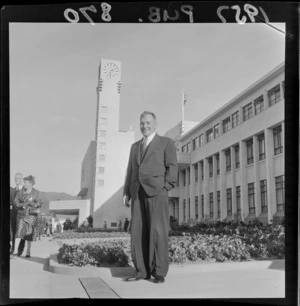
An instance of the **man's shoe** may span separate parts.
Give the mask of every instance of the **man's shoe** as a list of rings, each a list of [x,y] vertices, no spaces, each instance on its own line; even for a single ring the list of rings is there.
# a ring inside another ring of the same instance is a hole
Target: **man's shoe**
[[[125,281],[138,281],[144,278],[140,277],[138,277],[134,275],[132,276],[130,276],[126,278],[125,277]]]
[[[151,276],[141,277],[142,276],[132,275],[134,276],[130,276],[126,278],[125,277],[125,281],[135,281],[144,280],[148,280],[152,277]]]
[[[27,253],[26,258],[30,258],[30,254],[28,254]]]
[[[157,275],[156,277],[155,275],[154,283],[164,283],[165,282],[165,278],[162,276]]]

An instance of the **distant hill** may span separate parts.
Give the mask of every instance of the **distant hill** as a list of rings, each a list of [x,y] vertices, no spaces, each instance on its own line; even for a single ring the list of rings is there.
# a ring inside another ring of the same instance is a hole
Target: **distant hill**
[[[41,212],[47,214],[49,213],[49,203],[50,201],[63,200],[71,200],[80,199],[80,197],[70,195],[65,193],[51,192],[44,192],[40,191],[40,196],[43,201],[43,206],[42,204]]]

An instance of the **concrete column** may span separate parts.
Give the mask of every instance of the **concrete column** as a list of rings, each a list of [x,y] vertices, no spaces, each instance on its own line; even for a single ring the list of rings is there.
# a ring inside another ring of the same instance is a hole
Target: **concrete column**
[[[280,101],[283,101],[284,99],[284,95],[283,82],[280,82]]]
[[[208,214],[209,216],[209,199],[208,182],[209,174],[208,163],[207,158],[204,158],[203,162],[204,166],[204,216],[205,218]]]
[[[281,125],[282,129],[282,141],[283,151],[282,151],[284,155],[285,153],[285,124],[283,121]]]
[[[220,119],[219,124],[220,130],[219,134],[220,136],[224,133],[223,132],[222,119],[221,121]]]
[[[218,217],[217,199],[217,160],[216,155],[213,155],[213,191],[214,215],[214,219],[215,221]]]
[[[194,220],[192,221],[195,221],[195,187],[196,183],[195,178],[195,169],[193,164],[191,164],[190,167],[191,178],[190,193],[189,195],[190,199],[190,218]]]
[[[233,217],[235,213],[237,213],[236,195],[236,188],[235,171],[235,147],[233,146],[232,145],[230,149],[231,155],[231,176],[232,200],[232,215]]]
[[[224,150],[219,152],[220,164],[220,202],[221,200],[220,206],[221,212],[220,219],[221,221],[225,219],[227,216],[227,212],[226,193],[226,184],[225,180],[226,168],[226,162]]]
[[[265,89],[263,94],[264,102],[264,109],[270,108],[269,107],[268,92],[267,89],[266,91]]]
[[[273,129],[268,129],[268,128],[263,132],[265,133],[266,159],[266,167],[267,187],[268,209],[268,221],[269,223],[272,218],[273,220],[273,215],[275,214],[277,209],[276,204],[275,178],[274,176],[273,165],[274,148]]]
[[[240,106],[239,109],[239,124],[240,124],[244,121],[243,118],[243,106]]]
[[[181,171],[179,173],[179,193],[180,191],[179,202],[178,221],[179,223],[183,222],[183,200],[185,196],[185,187],[183,186],[183,182],[185,174],[185,172]]]
[[[186,202],[185,213],[186,218],[185,222],[189,221],[188,220],[188,201],[190,186],[189,177],[190,173],[189,172],[189,168],[187,168],[185,169],[186,181],[185,198]]]
[[[248,194],[248,185],[246,179],[246,168],[247,160],[246,151],[246,147],[245,142],[241,140],[240,142],[239,140],[240,154],[240,162],[241,180],[240,184],[241,188],[241,217],[243,221],[247,217],[249,213]]]
[[[261,213],[261,202],[260,189],[259,170],[259,162],[258,164],[259,158],[259,148],[258,143],[257,136],[254,136],[253,139],[253,145],[254,165],[254,185],[255,191],[254,189],[255,195],[255,212],[257,218]]]
[[[203,192],[202,187],[200,186],[202,186],[200,165],[200,160],[198,163],[198,182],[197,186],[198,190],[198,223],[201,219],[201,195]]]

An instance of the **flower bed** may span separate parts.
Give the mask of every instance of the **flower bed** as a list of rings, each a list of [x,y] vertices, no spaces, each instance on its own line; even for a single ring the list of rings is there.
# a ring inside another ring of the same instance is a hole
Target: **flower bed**
[[[169,257],[170,263],[183,263],[204,261],[209,262],[246,261],[253,259],[284,258],[285,246],[285,233],[283,225],[269,225],[255,224],[249,225],[238,223],[229,223],[221,222],[213,226],[210,224],[199,224],[192,228],[184,227],[185,232],[181,231],[171,231],[169,239]],[[66,232],[61,234],[57,234],[56,238],[64,239],[91,238],[99,238],[98,241],[90,243],[72,244],[72,242],[63,244],[59,251],[58,258],[59,263],[81,266],[87,265],[100,266],[126,266],[131,264],[130,243],[130,234],[122,232],[90,232],[86,233]]]
[[[59,249],[59,253],[57,255],[58,262],[61,264],[66,264],[74,266],[89,266],[108,267],[114,266],[125,267],[130,265],[131,259],[129,252],[130,244],[129,239],[123,241],[119,240],[112,240],[110,241],[99,241],[95,243],[87,243],[68,245],[70,244],[65,244]]]
[[[89,232],[87,233],[94,232],[105,232],[110,233],[114,232],[115,233],[119,232],[123,232],[123,230],[117,229],[107,229],[101,228],[85,227],[87,228],[83,227],[80,227],[76,229],[75,232],[83,233]]]
[[[89,232],[71,231],[65,231],[67,232],[60,233],[56,233],[53,238],[56,239],[72,239],[91,238],[105,238],[124,237],[130,237],[130,234],[129,234],[125,232],[103,232],[105,231],[97,232],[98,231],[93,232]]]
[[[226,235],[240,238],[245,243],[252,258],[269,258],[271,257],[284,258],[285,248],[285,229],[283,225],[273,224],[264,225],[259,223],[247,224],[236,222],[228,223],[222,222],[218,222],[213,224],[198,224],[195,226],[190,228],[186,226],[181,226],[177,231],[170,231],[170,236],[177,236],[198,234],[207,235],[222,236]]]

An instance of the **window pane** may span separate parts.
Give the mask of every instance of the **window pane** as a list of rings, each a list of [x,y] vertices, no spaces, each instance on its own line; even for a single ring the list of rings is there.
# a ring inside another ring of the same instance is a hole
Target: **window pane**
[[[263,96],[260,96],[260,97],[254,100],[255,114],[257,114],[261,112],[263,110],[264,104]]]
[[[102,125],[106,125],[107,123],[107,118],[100,118],[99,120],[99,124]]]
[[[99,136],[104,137],[106,136],[106,130],[100,130],[99,132]]]
[[[107,106],[100,106],[100,112],[103,113],[107,113]]]
[[[98,167],[98,173],[104,173],[104,167]]]
[[[231,126],[230,121],[230,117],[226,117],[228,118],[224,119],[222,125],[223,123],[223,133],[225,133],[230,130]]]
[[[279,84],[275,86],[275,87],[268,91],[268,93],[269,105],[271,106],[279,102],[280,100],[280,86]]]
[[[238,111],[233,114],[232,115],[232,128],[236,127],[238,125],[239,121],[239,113]]]
[[[212,128],[210,129],[206,132],[207,138],[207,142],[209,142],[213,140],[213,129]]]
[[[100,186],[104,186],[104,180],[97,180],[97,185]]]
[[[220,133],[220,125],[218,124],[214,126],[214,138],[218,137]]]
[[[105,149],[106,147],[106,143],[102,142],[99,142],[99,148],[101,149]]]
[[[245,121],[251,118],[253,113],[252,103],[251,103],[247,104],[247,105],[243,107],[243,113],[244,121]]]
[[[199,146],[203,146],[204,141],[204,137],[202,133],[199,137]]]
[[[230,149],[229,149],[225,151],[226,161],[226,169],[227,173],[229,171],[231,171],[231,156]]]

